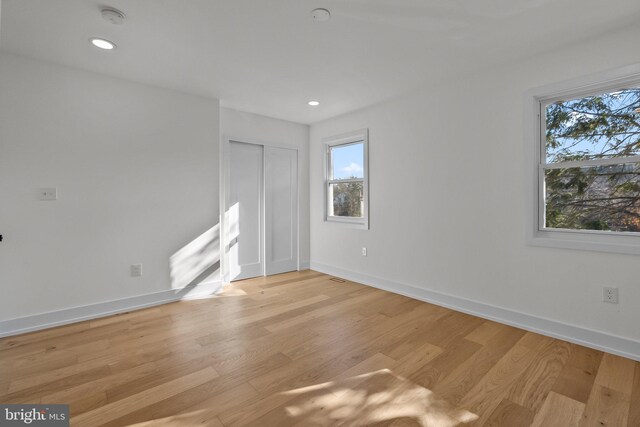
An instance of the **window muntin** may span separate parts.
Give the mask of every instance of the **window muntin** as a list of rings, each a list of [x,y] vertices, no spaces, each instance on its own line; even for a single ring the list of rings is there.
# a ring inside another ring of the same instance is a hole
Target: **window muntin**
[[[540,173],[540,230],[581,231],[608,233],[640,233],[640,88],[636,84],[625,88],[582,97],[569,97],[557,100],[541,102],[541,124],[542,130]]]
[[[355,224],[359,227],[368,228],[368,185],[367,154],[368,134],[367,129],[324,139],[326,150],[325,220]]]

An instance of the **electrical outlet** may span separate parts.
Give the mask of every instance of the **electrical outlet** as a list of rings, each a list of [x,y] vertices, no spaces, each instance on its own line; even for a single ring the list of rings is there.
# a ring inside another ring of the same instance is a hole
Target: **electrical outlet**
[[[361,252],[363,257],[366,257],[367,255],[367,249],[366,247],[362,247],[362,248]]]
[[[603,301],[606,302],[614,304],[618,304],[619,301],[618,288],[614,287],[603,287]]]
[[[133,264],[135,265],[131,265],[131,276],[134,277],[138,277],[142,276],[142,264]]]
[[[53,201],[57,200],[57,189],[55,188],[40,188],[38,191],[38,199],[41,201]]]

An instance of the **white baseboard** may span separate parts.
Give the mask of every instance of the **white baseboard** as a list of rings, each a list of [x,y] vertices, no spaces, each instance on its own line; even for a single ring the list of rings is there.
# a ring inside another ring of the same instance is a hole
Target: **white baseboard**
[[[310,267],[310,262],[308,261],[301,261],[299,264],[299,269],[300,271],[304,270],[308,270]]]
[[[635,360],[640,362],[640,342],[634,340],[552,320],[499,307],[406,284],[399,283],[311,261],[311,269],[320,272],[416,299],[526,330],[614,354]]]
[[[222,282],[211,282],[201,283],[196,286],[188,286],[184,288],[168,290],[82,306],[6,320],[0,322],[0,337],[10,336],[92,319],[173,302],[180,300],[200,298],[218,293],[222,286]]]

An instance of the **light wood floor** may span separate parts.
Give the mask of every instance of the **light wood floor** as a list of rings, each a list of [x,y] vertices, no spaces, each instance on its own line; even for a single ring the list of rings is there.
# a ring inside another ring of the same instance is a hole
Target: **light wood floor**
[[[0,340],[0,403],[70,403],[73,426],[122,425],[228,426],[239,425],[279,426],[344,425],[443,426],[465,425],[516,426],[640,426],[640,363],[503,325],[350,282],[338,281],[310,270],[234,283],[221,297],[181,302]]]

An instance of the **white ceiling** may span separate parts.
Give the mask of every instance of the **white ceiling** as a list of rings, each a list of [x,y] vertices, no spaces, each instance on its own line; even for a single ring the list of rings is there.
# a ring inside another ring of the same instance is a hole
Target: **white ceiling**
[[[517,59],[636,23],[640,17],[640,1],[634,0],[124,0],[2,0],[0,48],[13,53],[196,94],[220,98],[224,106],[303,123],[311,123],[382,101],[428,81],[498,63]],[[100,6],[113,6],[125,12],[127,19],[124,25],[112,25],[100,17]],[[117,43],[118,49],[112,52],[101,51],[89,45],[88,38],[99,35]],[[331,9],[332,19],[325,23],[313,22],[309,12],[317,6]],[[322,105],[313,109],[305,104],[310,99],[319,99]]]

